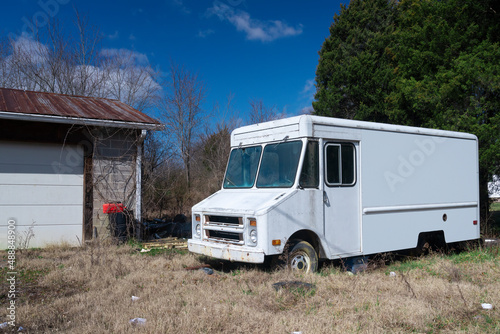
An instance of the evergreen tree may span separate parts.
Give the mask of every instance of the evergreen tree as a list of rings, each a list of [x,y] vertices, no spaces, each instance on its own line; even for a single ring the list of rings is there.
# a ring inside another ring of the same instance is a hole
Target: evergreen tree
[[[326,39],[320,52],[320,59],[316,74],[317,91],[313,105],[316,114],[321,115],[469,132],[474,133],[479,138],[481,199],[483,215],[488,208],[487,183],[493,174],[500,174],[500,33],[500,2],[496,0],[403,0],[398,2],[385,0],[353,0],[348,7],[343,6],[330,27],[330,37]]]
[[[342,5],[340,14],[334,16],[334,22],[330,28],[330,37],[326,39],[319,54],[320,58],[316,73],[317,91],[313,105],[316,114],[328,116],[355,119],[369,119],[388,122],[385,112],[385,101],[388,95],[393,89],[393,70],[391,66],[391,56],[386,51],[387,46],[391,44],[390,40],[393,36],[395,13],[393,9],[395,2],[384,0],[365,1],[361,0],[351,0],[349,7]]]

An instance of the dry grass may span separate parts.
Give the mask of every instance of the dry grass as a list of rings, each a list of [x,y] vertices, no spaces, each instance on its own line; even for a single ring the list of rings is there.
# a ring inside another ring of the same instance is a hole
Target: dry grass
[[[383,260],[364,274],[352,275],[331,264],[322,267],[320,274],[297,276],[285,271],[268,272],[256,266],[240,266],[167,250],[152,255],[139,253],[135,247],[92,244],[82,248],[56,247],[40,250],[25,250],[17,255],[18,287],[17,325],[29,333],[287,333],[298,331],[305,333],[457,333],[491,333],[500,331],[500,283],[499,248],[476,250],[449,256],[433,255],[413,261],[391,263],[386,267]],[[292,280],[315,284],[312,290],[294,287],[277,291],[273,288],[272,283]],[[6,268],[2,268],[0,303],[7,306]],[[212,276],[198,270],[185,269],[209,263],[216,271]],[[129,320],[138,317],[147,319],[144,326],[130,324]],[[0,322],[6,321],[6,310],[4,306],[0,310]],[[491,310],[483,310],[480,303],[490,303],[495,307]],[[0,253],[4,266],[6,253]],[[138,301],[131,301],[132,295],[140,297]],[[396,272],[396,277],[388,274],[392,271]]]

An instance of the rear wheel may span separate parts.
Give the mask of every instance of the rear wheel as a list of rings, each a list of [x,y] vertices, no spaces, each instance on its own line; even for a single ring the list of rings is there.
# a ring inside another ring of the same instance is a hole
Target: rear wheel
[[[290,252],[287,263],[289,267],[294,271],[308,273],[316,272],[318,267],[318,257],[316,251],[307,241],[301,241],[294,244]]]
[[[419,256],[422,255],[426,255],[432,252],[446,252],[447,246],[444,235],[443,231],[439,231],[435,232],[426,232],[420,233],[417,246],[414,251],[415,255]]]

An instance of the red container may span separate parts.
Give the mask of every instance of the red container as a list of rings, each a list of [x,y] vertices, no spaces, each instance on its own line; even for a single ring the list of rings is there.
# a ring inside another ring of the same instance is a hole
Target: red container
[[[119,202],[117,203],[107,203],[103,204],[103,212],[107,214],[112,213],[118,213],[123,212],[126,207],[121,203]]]

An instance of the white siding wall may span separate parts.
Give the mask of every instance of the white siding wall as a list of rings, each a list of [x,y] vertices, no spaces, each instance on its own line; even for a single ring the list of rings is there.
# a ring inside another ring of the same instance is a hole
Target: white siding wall
[[[78,240],[82,241],[83,221],[83,149],[78,146],[55,144],[8,142],[2,141],[0,145],[0,249],[7,249],[7,226],[9,220],[14,220],[16,224],[16,234],[18,243],[24,238],[32,225],[34,236],[29,243],[29,247],[42,247],[48,244],[64,241],[77,245]]]

